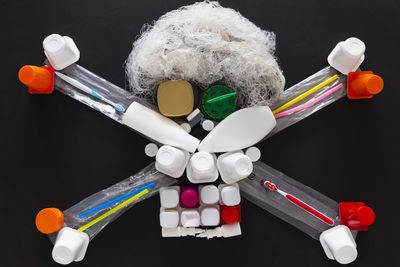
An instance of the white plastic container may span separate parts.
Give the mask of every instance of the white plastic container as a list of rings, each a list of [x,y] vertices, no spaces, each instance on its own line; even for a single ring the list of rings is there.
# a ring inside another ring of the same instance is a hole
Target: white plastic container
[[[66,36],[62,36],[58,34],[52,34],[43,39],[43,44],[44,52],[46,56],[53,68],[57,70],[61,70],[78,61],[80,56],[80,52],[74,42],[70,37]]]
[[[346,75],[350,72],[356,71],[363,61],[364,61],[365,57],[364,53],[366,48],[364,43],[360,39],[353,37],[351,37],[346,40],[339,42],[331,52],[328,57],[328,63],[334,68],[342,73]]]
[[[226,152],[243,149],[252,146],[262,140],[276,125],[276,121],[272,112],[268,106],[257,106],[253,107],[241,109],[233,113],[220,122],[201,142],[198,147],[198,151],[215,152],[213,153]]]
[[[163,228],[174,228],[178,226],[179,224],[179,214],[177,210],[173,209],[168,209],[160,208],[160,213],[159,217],[160,221],[160,226]]]
[[[248,177],[252,173],[253,169],[253,165],[251,159],[247,156],[241,151],[233,151],[235,152],[230,152],[223,154],[218,157],[217,164],[218,169],[222,180],[227,184],[231,184],[239,181]]]
[[[56,241],[52,251],[52,257],[57,263],[65,265],[75,261],[77,262],[83,260],[89,243],[89,237],[86,233],[77,231],[77,230],[67,227],[63,227],[58,233]]]
[[[189,181],[195,184],[201,183],[205,183],[214,182],[218,177],[218,170],[216,164],[216,155],[206,152],[197,152],[192,155],[186,168],[187,177]]]
[[[155,166],[157,170],[165,174],[174,178],[179,178],[183,173],[188,162],[190,157],[188,152],[168,145],[163,145],[158,151],[156,157],[156,161]]]
[[[239,185],[236,183],[230,185],[226,184],[219,184],[218,188],[220,192],[220,203],[226,206],[235,206],[241,203],[241,198],[239,189]]]
[[[220,224],[220,215],[218,205],[214,205],[216,206],[205,206],[200,209],[201,225],[204,226],[216,226]]]
[[[181,213],[181,222],[182,226],[187,227],[198,227],[200,224],[200,215],[197,209],[184,209]]]
[[[320,241],[323,248],[328,258],[333,260],[334,259],[338,262],[342,264],[347,264],[353,262],[357,258],[357,254],[356,243],[351,232],[347,226],[343,225],[339,225],[334,227],[323,232],[320,236]]]
[[[217,187],[213,185],[207,185],[203,186],[199,186],[199,190],[200,200],[201,204],[208,205],[210,205],[215,204],[219,202],[219,191]]]
[[[124,114],[122,118],[123,124],[154,140],[164,144],[180,148],[193,153],[197,148],[200,141],[185,131],[179,124],[155,111],[137,102],[133,102]]]
[[[160,195],[160,199],[161,207],[166,208],[175,208],[178,206],[179,202],[179,186],[173,186],[171,187],[161,187],[159,192]]]

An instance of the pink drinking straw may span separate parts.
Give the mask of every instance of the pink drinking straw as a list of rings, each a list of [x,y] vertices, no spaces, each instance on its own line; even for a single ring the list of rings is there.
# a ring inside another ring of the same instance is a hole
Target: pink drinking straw
[[[344,86],[342,85],[344,84],[340,84],[332,88],[318,97],[313,100],[306,103],[298,106],[294,108],[284,111],[274,115],[275,118],[277,119],[291,114],[292,113],[302,110],[311,106],[315,104],[332,94],[337,91]]]

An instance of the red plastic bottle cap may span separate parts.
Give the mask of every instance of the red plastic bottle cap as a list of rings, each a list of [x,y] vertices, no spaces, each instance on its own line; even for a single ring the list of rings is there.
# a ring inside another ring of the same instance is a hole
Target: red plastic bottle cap
[[[46,208],[44,209],[43,209],[37,214],[36,219],[36,226],[39,231],[45,234],[53,233],[59,231],[62,227],[64,223],[64,218],[63,214],[59,209],[55,208]]]
[[[375,218],[375,214],[373,210],[370,207],[366,206],[362,206],[357,209],[356,214],[358,219],[361,223],[362,224],[368,226],[372,224],[374,222]]]
[[[34,94],[48,94],[53,92],[54,78],[54,69],[51,67],[41,67],[29,65],[24,65],[19,71],[18,76],[20,81],[24,84],[29,87],[29,93]]]
[[[371,98],[382,91],[384,83],[382,78],[380,76],[376,75],[371,71],[362,71],[358,72],[350,72],[348,75],[348,99],[356,99]]]
[[[223,220],[227,223],[234,223],[238,221],[239,217],[239,213],[236,208],[232,206],[227,206],[229,207],[225,207],[222,212],[222,216]]]

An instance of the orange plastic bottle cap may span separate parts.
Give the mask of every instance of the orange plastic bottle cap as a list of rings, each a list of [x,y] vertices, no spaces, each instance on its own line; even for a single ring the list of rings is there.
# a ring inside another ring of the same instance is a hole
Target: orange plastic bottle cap
[[[36,226],[39,231],[45,234],[53,233],[59,231],[62,227],[64,223],[64,216],[62,212],[58,209],[56,208],[46,208],[44,209],[43,209],[37,214],[36,219]]]
[[[350,72],[348,76],[348,98],[353,99],[371,98],[382,91],[384,83],[382,78],[380,76],[376,75],[371,71],[362,71],[358,72]]]
[[[29,65],[24,65],[19,71],[18,76],[20,81],[24,84],[29,87],[29,92],[33,94],[38,93],[53,93],[54,75],[54,69],[51,67],[41,67]]]

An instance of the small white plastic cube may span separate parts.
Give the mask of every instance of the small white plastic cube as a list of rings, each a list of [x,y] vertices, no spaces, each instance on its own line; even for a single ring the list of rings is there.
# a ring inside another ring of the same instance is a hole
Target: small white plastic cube
[[[202,203],[207,205],[216,204],[219,200],[219,192],[217,187],[213,185],[208,185],[200,187],[200,199]]]
[[[179,222],[179,214],[177,210],[173,209],[165,209],[161,208],[160,213],[160,226],[164,228],[174,228],[178,226]]]
[[[221,197],[221,203],[226,206],[234,206],[240,204],[241,198],[240,196],[239,185],[236,183],[229,185],[221,185],[219,186]]]
[[[204,226],[216,226],[220,224],[220,216],[219,209],[216,207],[210,206],[212,207],[205,207],[201,209],[201,224]]]
[[[179,188],[178,186],[174,186],[172,187],[164,187],[160,188],[160,197],[161,207],[166,208],[174,208],[178,206],[179,202]]]
[[[187,227],[198,227],[200,224],[200,216],[199,212],[195,209],[185,209],[187,210],[183,210],[181,214],[181,222],[182,226]]]

